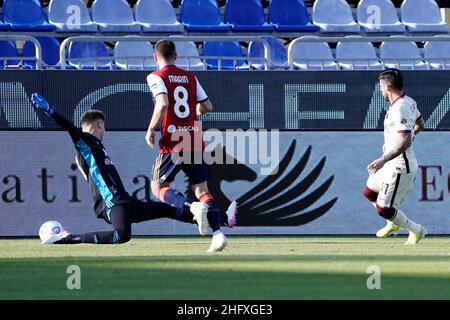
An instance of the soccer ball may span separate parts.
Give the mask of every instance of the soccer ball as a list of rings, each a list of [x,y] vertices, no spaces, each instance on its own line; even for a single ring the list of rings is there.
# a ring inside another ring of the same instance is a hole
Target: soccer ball
[[[58,221],[48,221],[43,224],[42,225],[39,230],[39,236],[41,240],[41,244],[51,244],[64,238],[69,234]]]

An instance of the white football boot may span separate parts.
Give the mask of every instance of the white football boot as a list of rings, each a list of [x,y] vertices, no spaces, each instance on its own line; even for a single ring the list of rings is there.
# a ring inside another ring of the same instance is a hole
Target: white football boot
[[[419,232],[415,233],[410,231],[409,234],[408,239],[405,243],[405,245],[413,245],[417,244],[420,240],[424,238],[427,233],[427,229],[423,226],[421,225]]]
[[[209,225],[207,218],[207,214],[209,209],[207,205],[201,202],[194,202],[190,205],[190,209],[191,213],[194,215],[194,220],[197,222],[198,228],[200,235],[206,235],[208,231]]]
[[[207,251],[209,253],[219,251],[221,251],[227,246],[228,242],[227,238],[226,237],[222,231],[220,231],[213,235],[212,240],[210,247]]]
[[[381,229],[377,231],[376,236],[379,238],[383,238],[388,237],[391,233],[399,230],[401,228],[388,219],[387,222],[386,226]]]

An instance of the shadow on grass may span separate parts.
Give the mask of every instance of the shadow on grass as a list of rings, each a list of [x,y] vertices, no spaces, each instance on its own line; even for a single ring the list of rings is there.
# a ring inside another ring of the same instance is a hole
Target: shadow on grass
[[[187,257],[159,256],[108,257],[102,258],[86,257],[9,259],[0,259],[0,299],[185,299],[189,300],[194,299],[450,299],[450,274],[436,274],[432,277],[418,276],[410,274],[381,274],[381,290],[368,290],[366,284],[369,275],[363,270],[359,273],[345,272],[342,266],[335,273],[331,273],[333,262],[339,261],[352,263],[373,262],[366,257],[350,256],[246,256],[191,256]],[[66,284],[67,278],[71,275],[66,273],[67,266],[77,264],[81,269],[81,290],[68,290]],[[382,263],[393,261],[426,262],[431,258],[420,256],[377,256],[376,260]],[[319,260],[330,260],[330,273],[314,270],[314,265],[306,271],[300,269],[302,262],[310,262]],[[283,265],[294,263],[290,271],[280,270]],[[441,261],[450,261],[448,257],[432,257]],[[220,268],[208,268],[208,264],[219,264]],[[295,267],[298,262],[298,271]],[[253,267],[257,263],[258,268]]]

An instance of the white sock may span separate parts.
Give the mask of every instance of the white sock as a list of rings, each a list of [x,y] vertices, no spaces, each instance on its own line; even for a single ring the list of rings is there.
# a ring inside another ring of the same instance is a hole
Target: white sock
[[[420,230],[421,226],[410,219],[400,210],[397,209],[397,213],[396,215],[392,220],[392,222],[399,226],[404,228],[414,233],[418,233]]]
[[[218,230],[213,232],[213,236],[217,235],[223,232],[220,230]]]
[[[387,225],[392,226],[396,224],[393,222],[394,221],[388,220],[386,219],[387,223]]]

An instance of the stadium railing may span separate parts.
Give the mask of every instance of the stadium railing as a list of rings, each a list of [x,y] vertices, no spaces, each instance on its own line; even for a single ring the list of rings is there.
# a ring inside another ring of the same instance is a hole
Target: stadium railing
[[[24,35],[16,35],[12,34],[8,35],[0,35],[0,41],[25,41],[23,42],[29,41],[35,45],[35,57],[23,57],[19,55],[16,57],[6,57],[0,56],[0,60],[4,63],[3,69],[7,69],[10,67],[17,69],[18,68],[20,69],[25,67],[24,61],[36,61],[36,69],[40,70],[45,64],[42,58],[42,51],[41,46],[38,40],[32,36]],[[19,60],[19,65],[15,66],[8,66],[8,60]]]
[[[222,70],[222,60],[233,60],[233,69],[239,70],[237,61],[249,61],[249,69],[251,69],[252,61],[264,62],[264,70],[270,70],[270,49],[269,45],[265,39],[256,37],[240,36],[200,36],[196,37],[174,36],[163,37],[159,36],[77,36],[67,38],[61,43],[59,67],[64,70],[70,62],[94,61],[94,65],[93,69],[102,69],[97,67],[95,61],[111,61],[109,69],[114,70],[114,56],[103,57],[75,58],[68,57],[68,48],[71,43],[78,42],[134,42],[139,41],[156,42],[163,39],[167,39],[177,42],[183,41],[198,42],[248,42],[252,41],[261,42],[264,47],[264,57],[232,56],[207,56],[203,55],[197,56],[188,56],[178,55],[179,58],[188,60],[188,69],[189,71],[190,60],[194,59],[203,61],[203,70],[206,70],[206,61],[211,59],[218,60],[218,70]],[[144,61],[150,57],[144,56],[140,57],[132,55],[128,59],[142,59],[142,66],[144,65]],[[121,56],[120,59],[126,59],[128,58]]]
[[[438,36],[419,36],[397,37],[379,36],[381,37],[363,37],[359,38],[347,37],[319,37],[315,38],[305,37],[299,37],[290,42],[288,49],[288,66],[289,70],[295,70],[294,65],[294,61],[300,61],[303,63],[315,63],[320,64],[322,70],[324,70],[325,64],[331,60],[329,59],[303,58],[295,58],[292,54],[294,46],[300,42],[324,42],[328,43],[349,42],[368,42],[372,43],[393,42],[415,42],[440,41],[450,41],[450,35],[440,35]],[[450,57],[434,58],[423,58],[387,58],[387,59],[391,65],[394,60],[398,65],[404,62],[411,63],[409,62],[416,60],[421,60],[426,63],[427,69],[425,70],[437,70],[430,68],[430,63],[436,62],[437,63],[442,63],[447,65]],[[372,58],[364,59],[366,58],[357,59],[345,58],[345,64],[352,62],[353,67],[356,62],[364,62],[368,64],[375,60]],[[340,69],[340,61],[334,57],[333,63],[334,61],[338,66],[337,70],[344,71],[347,69]],[[382,65],[385,69],[385,61],[380,57],[378,57],[378,60]],[[413,62],[411,70],[416,70]]]

